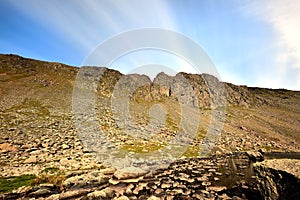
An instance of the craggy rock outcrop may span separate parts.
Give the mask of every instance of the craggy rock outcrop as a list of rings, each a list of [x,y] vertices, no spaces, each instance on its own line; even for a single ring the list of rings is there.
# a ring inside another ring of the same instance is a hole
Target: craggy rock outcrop
[[[124,89],[124,93],[128,93],[127,89],[135,91],[131,93],[131,99],[135,101],[158,101],[166,98],[184,103],[184,104],[203,108],[207,108],[224,107],[228,103],[232,105],[248,106],[253,105],[259,105],[265,102],[264,98],[254,94],[245,86],[237,86],[232,84],[220,82],[216,77],[206,74],[189,74],[181,72],[174,76],[170,76],[162,72],[158,74],[152,82],[147,76],[135,74],[126,75],[122,75],[113,70],[107,69],[106,70],[101,78],[99,86],[99,93],[109,98],[115,90]],[[127,84],[129,80],[132,84]]]
[[[283,199],[296,200],[300,199],[300,161],[291,159],[277,159],[273,160],[266,160],[260,163],[254,163],[254,169],[258,177],[258,188],[262,196],[266,199],[270,200],[279,199]]]
[[[162,72],[157,75],[152,82],[146,75],[124,75],[117,71],[103,67],[97,67],[102,72],[100,77],[95,77],[91,74],[85,74],[98,80],[97,92],[104,97],[110,97],[116,88],[116,84],[121,80],[125,80],[127,76],[131,77],[131,81],[135,81],[138,83],[144,82],[135,91],[130,98],[137,101],[141,100],[146,101],[160,100],[167,98],[180,101],[186,104],[203,108],[209,108],[223,106],[225,101],[231,105],[247,106],[257,106],[265,104],[272,105],[279,103],[298,96],[296,92],[285,90],[274,90],[258,88],[252,88],[244,86],[239,86],[228,83],[223,83],[214,76],[206,74],[190,74],[181,72],[174,76],[170,76]],[[22,102],[26,98],[26,94],[36,95],[48,105],[52,107],[51,96],[49,96],[50,91],[58,100],[54,106],[58,108],[71,108],[67,106],[71,101],[73,84],[79,69],[59,63],[51,62],[46,62],[25,58],[15,55],[6,55],[0,54],[0,81],[3,82],[13,81],[15,87],[13,92],[4,86],[0,90],[1,98],[0,104],[2,108],[8,108],[14,104]],[[135,85],[125,85],[123,87],[132,87]]]

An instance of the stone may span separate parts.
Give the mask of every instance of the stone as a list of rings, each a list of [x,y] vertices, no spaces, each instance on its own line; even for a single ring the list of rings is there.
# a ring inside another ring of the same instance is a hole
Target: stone
[[[105,175],[100,173],[99,176],[96,177],[91,174],[84,174],[77,176],[71,177],[67,179],[63,182],[63,187],[66,188],[71,188],[69,187],[76,188],[81,188],[88,185],[91,186],[99,186],[108,183],[109,179],[110,178]]]
[[[112,168],[104,168],[106,169],[102,169],[101,172],[105,175],[111,175],[115,173],[116,171],[116,169]]]
[[[121,179],[130,179],[145,175],[147,172],[139,168],[133,167],[128,167],[121,170],[118,170],[114,173],[114,177],[120,180]]]
[[[46,197],[45,200],[59,200],[60,194],[53,194],[53,195]]]
[[[221,192],[222,191],[228,189],[224,186],[210,186],[206,189],[209,191]]]
[[[114,196],[115,192],[114,190],[108,187],[102,190],[103,191],[106,193],[107,197],[112,198]]]
[[[20,193],[18,194],[26,193],[32,190],[32,187],[30,186],[22,186],[17,189],[13,190],[13,193]]]
[[[106,193],[103,191],[102,190],[98,191],[97,190],[88,194],[87,195],[87,199],[93,200],[94,199],[106,199],[108,198]]]
[[[166,192],[162,189],[158,188],[159,189],[156,189],[154,193],[159,195],[160,194],[164,194]]]
[[[62,158],[61,160],[60,158],[60,163],[61,165],[66,166],[70,164],[70,162],[68,158]]]
[[[252,151],[247,151],[246,153],[250,160],[256,161],[260,161],[264,160],[264,158],[263,156],[260,152],[256,151],[258,152]]]
[[[144,186],[142,185],[137,185],[133,191],[133,194],[138,195],[141,190],[143,190]]]
[[[232,198],[228,196],[228,195],[224,193],[224,194],[218,196],[218,199],[223,200],[231,200]]]
[[[15,146],[11,145],[8,143],[3,143],[1,144],[0,145],[0,152],[2,151],[9,150],[7,151],[17,152],[17,148]]]
[[[37,162],[37,160],[36,156],[30,156],[29,158],[24,161],[24,163],[31,164],[33,164]]]
[[[41,196],[46,195],[51,193],[51,191],[47,189],[43,188],[41,189],[40,189],[36,191],[31,193],[30,196],[38,197]]]
[[[74,199],[76,197],[88,194],[90,191],[90,189],[80,189],[76,190],[73,190],[64,192],[59,195],[59,199],[61,200],[68,199]]]
[[[62,146],[62,150],[63,148],[65,150],[70,148],[69,145],[65,144],[63,144]]]
[[[41,152],[40,150],[34,150],[36,151],[32,151],[31,150],[30,155],[35,156],[39,155]]]
[[[160,200],[162,199],[153,195],[151,196],[146,200]]]
[[[128,200],[130,199],[126,196],[121,196],[119,197],[114,199],[117,200]]]
[[[116,185],[120,183],[120,181],[118,180],[113,179],[109,179],[109,183],[113,185]]]

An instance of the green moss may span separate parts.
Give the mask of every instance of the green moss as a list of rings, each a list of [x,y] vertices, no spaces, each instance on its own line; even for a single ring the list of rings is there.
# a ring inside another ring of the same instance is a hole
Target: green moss
[[[126,151],[130,151],[136,153],[142,153],[153,152],[158,150],[164,146],[164,144],[152,142],[147,141],[149,142],[144,143],[140,142],[136,142],[132,144],[126,144],[122,146],[122,149]]]
[[[200,146],[196,146],[190,145],[187,149],[185,153],[182,155],[188,158],[195,158],[195,157],[199,156],[199,151],[200,153],[201,148]]]
[[[277,150],[279,149],[276,147],[265,145],[266,146],[262,146],[261,148],[268,152],[270,151]]]
[[[59,169],[55,167],[47,167],[49,168],[45,168],[43,171],[43,172],[48,173],[55,173],[59,171]]]
[[[20,187],[25,186],[30,186],[32,182],[36,177],[37,176],[31,175],[21,175],[23,176],[12,177],[4,178],[0,178],[0,193],[10,192],[11,191]]]
[[[165,127],[169,128],[170,130],[177,131],[179,130],[179,123],[180,119],[181,118],[177,117],[179,119],[175,119],[175,117],[174,117],[169,114],[167,114],[166,119]]]
[[[20,110],[23,115],[32,116],[32,115],[41,116],[49,116],[50,112],[49,112],[48,108],[43,105],[42,104],[42,103],[37,100],[28,98],[26,98],[19,104],[14,106],[7,111],[9,111],[14,112],[18,110]]]

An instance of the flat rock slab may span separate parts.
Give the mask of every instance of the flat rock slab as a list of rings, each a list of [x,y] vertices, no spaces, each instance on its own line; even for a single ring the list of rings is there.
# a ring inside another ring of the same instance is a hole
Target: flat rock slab
[[[271,159],[269,160],[265,160],[262,162],[255,163],[254,166],[262,166],[267,168],[271,168],[277,170],[284,171],[293,175],[299,179],[300,179],[300,160],[296,159]]]
[[[114,174],[114,176],[115,178],[120,180],[125,179],[131,179],[139,177],[145,175],[147,172],[139,168],[133,167],[126,167],[128,168],[124,168],[120,170],[117,170]]]

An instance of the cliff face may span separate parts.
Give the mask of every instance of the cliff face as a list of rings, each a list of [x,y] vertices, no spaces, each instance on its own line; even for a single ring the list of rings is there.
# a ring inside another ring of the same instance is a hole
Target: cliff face
[[[284,90],[275,90],[255,88],[249,88],[245,86],[239,86],[229,83],[223,83],[213,76],[206,74],[188,74],[182,72],[173,77],[162,72],[157,75],[153,82],[146,76],[136,74],[124,75],[115,70],[103,68],[103,73],[98,84],[98,93],[105,97],[110,97],[115,89],[118,82],[118,89],[121,90],[126,88],[132,90],[130,95],[132,100],[141,101],[146,101],[161,100],[165,98],[186,103],[186,104],[203,108],[217,107],[225,104],[243,106],[273,105],[280,100],[284,99],[286,101],[294,97],[299,96],[299,92],[295,92]],[[15,55],[0,55],[0,80],[2,84],[0,88],[1,100],[1,108],[8,108],[23,101],[27,97],[36,97],[48,104],[57,103],[54,109],[63,108],[71,109],[67,106],[71,101],[71,95],[74,81],[78,72],[78,68],[65,65],[60,63],[46,62],[30,59],[23,58]]]
[[[100,94],[106,97],[110,97],[114,90],[126,90],[130,88],[130,98],[135,101],[160,101],[166,99],[168,99],[181,102],[185,104],[202,108],[209,108],[222,107],[227,105],[231,105],[248,107],[250,106],[273,105],[277,103],[268,97],[271,96],[274,98],[278,97],[276,90],[255,88],[250,88],[246,86],[239,86],[229,83],[220,82],[216,77],[206,74],[190,74],[181,72],[174,76],[170,76],[162,72],[157,75],[152,82],[146,75],[132,74],[124,75],[114,70],[106,69],[99,83],[98,90]],[[278,90],[278,93],[282,92],[282,95],[290,96],[297,95],[299,93],[286,90]],[[279,97],[283,99],[287,97]]]
[[[105,96],[110,97],[114,90],[128,89],[132,90],[130,94],[133,101],[160,101],[166,99],[177,101],[192,106],[203,108],[213,108],[221,106],[225,106],[228,104],[241,106],[260,105],[268,102],[264,98],[253,92],[245,86],[238,86],[228,83],[221,82],[213,76],[206,74],[200,74],[202,75],[195,74],[179,73],[175,76],[170,76],[162,72],[158,74],[152,82],[149,78],[144,75],[133,74],[127,75],[123,75],[113,70],[107,69],[101,79],[98,89],[100,94]],[[118,88],[115,87],[117,84]]]
[[[300,190],[299,192],[300,184],[300,175],[299,171],[300,161],[296,159],[276,159],[272,160],[266,160],[260,163],[254,163],[254,169],[258,177],[258,188],[262,196],[266,199],[291,199],[289,200],[295,199],[295,200],[300,198]]]

